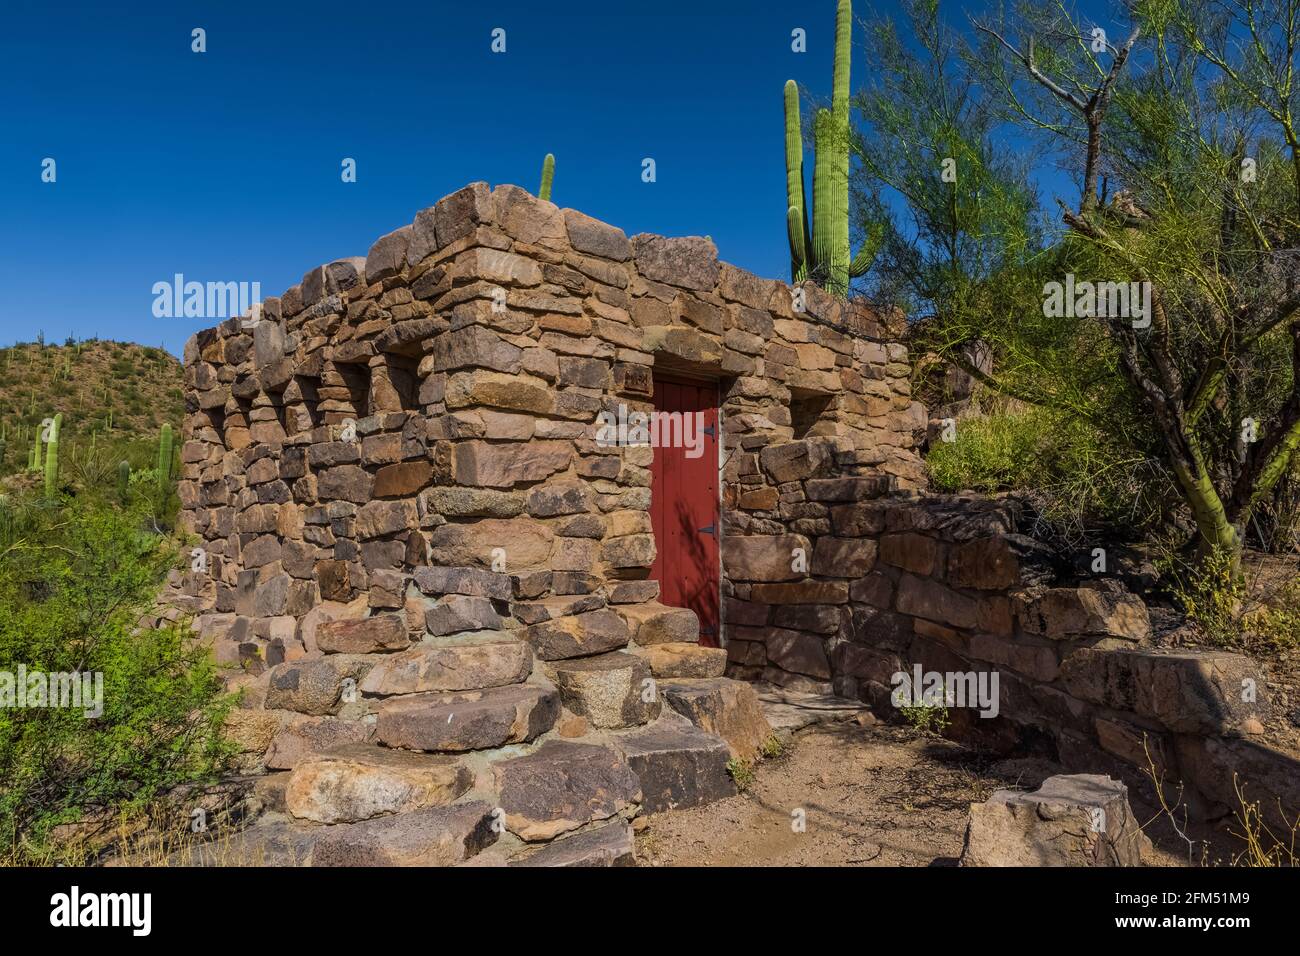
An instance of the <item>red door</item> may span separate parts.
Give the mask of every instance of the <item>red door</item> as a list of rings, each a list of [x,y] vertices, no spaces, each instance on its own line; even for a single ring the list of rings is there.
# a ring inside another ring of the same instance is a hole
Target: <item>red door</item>
[[[719,483],[717,386],[654,378],[654,404],[659,422],[652,466],[652,495],[651,514],[657,554],[650,576],[660,582],[662,604],[693,609],[700,621],[700,644],[719,647]]]

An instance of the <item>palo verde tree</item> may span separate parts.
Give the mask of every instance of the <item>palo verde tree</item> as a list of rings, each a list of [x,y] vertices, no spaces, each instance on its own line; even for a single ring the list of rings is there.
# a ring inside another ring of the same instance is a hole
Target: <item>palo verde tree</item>
[[[971,23],[963,39],[934,49],[961,58],[978,105],[944,100],[942,95],[897,84],[864,110],[870,127],[909,111],[937,119],[921,136],[935,159],[952,157],[954,175],[906,206],[957,230],[932,229],[924,259],[933,282],[932,344],[960,363],[963,345],[991,341],[999,359],[992,374],[970,369],[991,387],[1101,428],[1139,457],[1152,455],[1195,529],[1193,544],[1201,556],[1222,550],[1236,556],[1248,531],[1290,467],[1300,439],[1300,281],[1300,145],[1295,128],[1293,76],[1300,37],[1300,0],[1139,0],[1121,11],[1120,24],[1087,24],[1064,6],[1023,5]],[[1016,223],[1036,213],[1050,226],[1044,242],[1018,246]],[[1054,200],[1022,215],[1016,183],[1034,182]],[[990,163],[989,145],[1033,158],[1023,174]],[[878,184],[898,182],[908,162],[870,170]],[[896,256],[886,256],[881,268],[908,279]],[[935,277],[946,263],[954,279],[946,286]]]

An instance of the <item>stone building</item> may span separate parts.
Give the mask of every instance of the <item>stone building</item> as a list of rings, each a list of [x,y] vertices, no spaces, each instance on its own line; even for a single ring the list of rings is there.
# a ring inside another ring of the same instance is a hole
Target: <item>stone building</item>
[[[753,760],[769,732],[751,689],[724,672],[830,689],[830,673],[807,667],[808,643],[834,646],[863,543],[833,536],[836,513],[855,502],[920,485],[924,472],[914,451],[925,413],[909,396],[907,355],[868,308],[841,305],[810,284],[795,288],[720,263],[709,239],[634,235],[511,187],[473,183],[373,243],[368,255],[318,266],[284,294],[191,338],[184,352],[187,400],[181,493],[184,527],[200,539],[204,568],[185,577],[186,601],[222,663],[245,669],[253,707],[238,716],[268,748],[253,761],[270,770],[289,769],[288,808],[297,819],[341,825],[479,796],[504,810],[511,834],[541,841],[623,811],[623,804],[678,807],[729,792],[728,759]],[[551,805],[524,783],[543,759],[607,797],[606,813]],[[425,797],[374,807],[371,782],[409,781],[416,772]],[[503,757],[467,781],[446,755],[480,752]],[[770,614],[780,640],[754,639]],[[500,749],[525,742],[537,750],[527,757]],[[441,770],[406,765],[426,754]]]

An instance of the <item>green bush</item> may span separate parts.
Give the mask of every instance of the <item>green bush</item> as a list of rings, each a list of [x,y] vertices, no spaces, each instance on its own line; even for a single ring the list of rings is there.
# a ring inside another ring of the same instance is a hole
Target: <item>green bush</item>
[[[990,493],[1009,491],[1023,494],[1033,503],[1046,526],[1036,530],[1041,534],[1056,534],[1072,542],[1099,532],[1115,531],[1129,537],[1158,525],[1170,498],[1170,485],[1154,458],[1138,457],[1116,445],[1101,430],[1044,408],[1012,407],[957,421],[954,442],[932,441],[927,458],[934,488],[947,492],[971,491]]]
[[[224,694],[213,662],[184,626],[137,630],[136,624],[179,555],[174,543],[145,529],[151,524],[145,505],[119,510],[92,496],[57,501],[11,500],[0,505],[0,672],[25,672],[102,674],[102,714],[88,717],[85,708],[0,706],[0,858],[15,862],[57,859],[50,832],[59,824],[76,822],[92,811],[133,812],[147,807],[161,794],[178,784],[214,778],[229,754],[219,731],[232,700]]]

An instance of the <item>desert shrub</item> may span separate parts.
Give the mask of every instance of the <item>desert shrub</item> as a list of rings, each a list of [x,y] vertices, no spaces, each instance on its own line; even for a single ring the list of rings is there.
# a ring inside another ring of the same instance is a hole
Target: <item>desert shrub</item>
[[[141,505],[119,510],[88,496],[51,502],[37,499],[7,500],[0,515],[0,677],[20,673],[102,675],[102,711],[83,700],[83,707],[16,707],[16,696],[0,708],[0,858],[15,862],[50,859],[52,829],[93,812],[138,810],[173,786],[214,776],[228,755],[219,730],[229,705],[212,661],[183,625],[137,630],[137,622],[178,557],[174,543],[148,530],[150,519]]]
[[[1233,555],[1224,549],[1216,549],[1202,559],[1190,562],[1177,558],[1164,558],[1158,564],[1169,590],[1182,606],[1188,618],[1198,625],[1207,642],[1222,647],[1237,646],[1241,641],[1245,588]]]
[[[1058,536],[1072,543],[1097,532],[1119,531],[1127,535],[1157,526],[1170,488],[1154,460],[1135,456],[1109,441],[1100,430],[1047,409],[1011,406],[957,422],[954,442],[932,441],[927,459],[934,487],[939,491],[1018,492],[1033,503],[1042,526],[1034,531],[1042,536]]]

